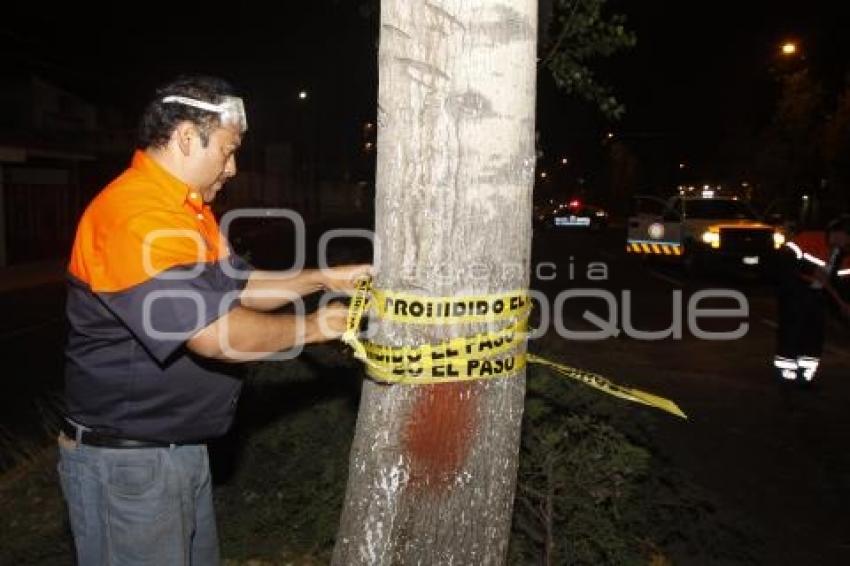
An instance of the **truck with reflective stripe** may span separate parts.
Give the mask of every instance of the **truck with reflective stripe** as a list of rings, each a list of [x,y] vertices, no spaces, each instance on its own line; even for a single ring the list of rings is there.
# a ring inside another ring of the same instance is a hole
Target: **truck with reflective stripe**
[[[636,196],[633,201],[633,210],[628,221],[626,248],[627,253],[651,257],[664,257],[685,263],[687,267],[719,260],[746,267],[760,266],[785,243],[785,236],[781,230],[763,222],[745,201],[736,196],[718,194],[718,189],[705,189],[696,192],[681,189],[678,194],[667,199],[650,196]]]

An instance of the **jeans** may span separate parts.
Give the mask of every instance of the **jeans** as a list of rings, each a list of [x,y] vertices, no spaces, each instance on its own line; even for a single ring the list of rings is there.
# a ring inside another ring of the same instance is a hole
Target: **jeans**
[[[218,540],[213,507],[208,455],[205,445],[172,446],[168,448],[113,449],[79,445],[61,435],[59,442],[59,475],[69,514],[79,566],[113,565],[117,566],[146,565],[169,566],[173,565],[214,566],[219,564]]]

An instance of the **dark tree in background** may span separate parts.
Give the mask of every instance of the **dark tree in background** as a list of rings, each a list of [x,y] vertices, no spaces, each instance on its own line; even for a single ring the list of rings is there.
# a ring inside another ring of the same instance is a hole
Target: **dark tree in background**
[[[627,29],[625,15],[606,13],[607,0],[541,0],[541,40],[539,60],[542,67],[550,72],[556,84],[570,95],[575,95],[595,105],[605,117],[616,120],[625,113],[625,106],[617,100],[611,89],[596,77],[591,65],[602,59],[634,46],[636,42],[636,35]]]
[[[836,195],[840,195],[845,210],[850,209],[850,80],[848,84],[838,98],[834,110],[827,118],[823,134],[823,155],[828,185]]]
[[[770,123],[760,134],[752,151],[754,172],[759,184],[760,201],[780,203],[777,207],[802,225],[820,225],[832,216],[850,206],[850,121],[850,83],[839,92],[831,91],[808,67],[778,76],[778,96]]]

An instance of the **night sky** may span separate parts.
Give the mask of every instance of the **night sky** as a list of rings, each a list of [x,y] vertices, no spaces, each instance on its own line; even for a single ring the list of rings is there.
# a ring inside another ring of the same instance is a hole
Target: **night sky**
[[[622,74],[615,80],[630,110],[622,127],[628,131],[662,132],[677,137],[681,142],[683,160],[708,161],[717,145],[761,126],[771,117],[776,94],[773,79],[786,63],[779,55],[779,47],[786,39],[799,42],[801,53],[814,75],[828,81],[835,90],[843,83],[850,53],[850,35],[833,2],[791,2],[785,0],[773,2],[627,2],[634,7],[627,12],[639,36],[637,49],[623,57]],[[654,5],[652,11],[638,7]]]
[[[733,2],[722,0],[709,2],[689,1],[616,0],[609,3],[613,9],[628,16],[628,27],[637,33],[637,47],[598,65],[599,74],[611,85],[628,110],[620,123],[609,124],[584,104],[571,101],[548,86],[546,77],[541,77],[539,124],[554,160],[559,153],[572,153],[597,142],[609,127],[638,154],[660,153],[670,169],[675,169],[679,162],[686,162],[691,175],[682,179],[691,182],[711,181],[735,172],[725,170],[723,160],[730,160],[730,146],[741,140],[752,145],[753,136],[770,121],[777,94],[775,78],[787,63],[778,55],[781,44],[788,40],[799,42],[805,65],[835,93],[840,89],[850,68],[850,34],[836,2],[755,1]]]
[[[253,134],[273,139],[285,124],[277,117],[292,107],[299,89],[308,89],[325,133],[324,138],[355,144],[357,127],[374,115],[377,74],[376,16],[364,16],[363,2],[329,0],[281,4],[276,8],[248,12],[244,3],[196,11],[140,3],[132,13],[123,6],[90,11],[8,8],[0,25],[3,73],[36,74],[99,104],[114,106],[127,116],[129,128],[153,86],[182,72],[207,72],[225,76],[245,90]],[[683,160],[707,171],[724,140],[753,130],[768,120],[774,95],[771,71],[777,64],[778,45],[788,37],[800,41],[808,65],[837,89],[847,71],[850,36],[833,2],[610,0],[611,8],[627,15],[630,28],[637,32],[638,47],[595,66],[628,109],[622,123],[609,124],[586,104],[555,91],[547,75],[540,73],[538,126],[549,158],[595,143],[610,128],[639,151],[641,145],[659,145],[671,161]]]

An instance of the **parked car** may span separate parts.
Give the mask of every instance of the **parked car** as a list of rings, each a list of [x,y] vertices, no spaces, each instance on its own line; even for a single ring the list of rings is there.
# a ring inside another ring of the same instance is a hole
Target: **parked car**
[[[554,205],[547,215],[541,219],[545,227],[551,229],[574,229],[597,230],[604,229],[608,224],[608,213],[602,208],[582,202],[577,198],[572,200]]]

